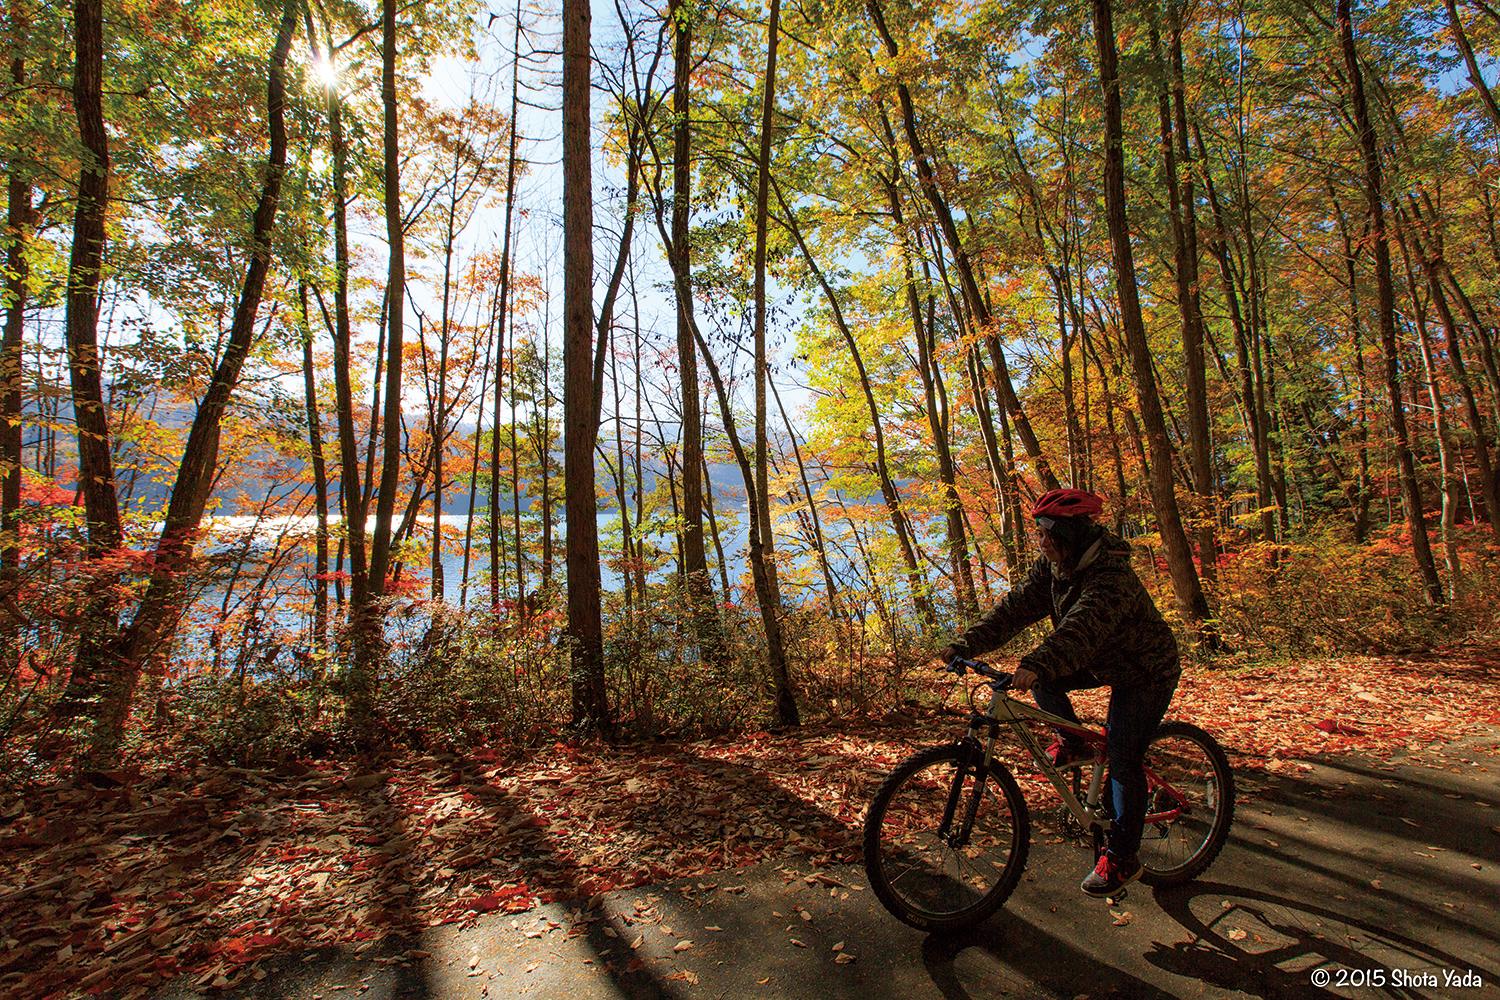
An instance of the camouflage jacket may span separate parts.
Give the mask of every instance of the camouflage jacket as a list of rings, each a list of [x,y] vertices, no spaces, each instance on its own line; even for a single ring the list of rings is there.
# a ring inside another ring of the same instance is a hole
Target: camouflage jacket
[[[1130,545],[1106,530],[1070,577],[1062,577],[1048,559],[1037,559],[1022,582],[989,613],[951,644],[960,655],[974,657],[1004,645],[1027,627],[1049,615],[1055,629],[1035,649],[1021,657],[1020,663],[1044,680],[1054,680],[1087,668],[1107,685],[1128,686],[1175,679],[1181,671],[1175,637],[1130,564]]]

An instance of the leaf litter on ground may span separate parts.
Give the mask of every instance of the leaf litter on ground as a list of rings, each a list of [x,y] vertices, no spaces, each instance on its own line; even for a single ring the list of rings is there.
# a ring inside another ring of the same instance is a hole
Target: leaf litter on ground
[[[139,992],[177,976],[220,988],[257,976],[265,958],[335,945],[366,952],[388,937],[414,938],[430,926],[472,923],[486,913],[520,914],[548,900],[594,900],[609,891],[781,860],[804,866],[790,878],[838,891],[853,888],[820,867],[857,861],[862,813],[883,775],[916,748],[946,739],[963,721],[951,704],[946,710],[783,733],[750,733],[703,741],[607,749],[560,742],[513,760],[485,747],[466,754],[403,754],[362,768],[339,762],[297,762],[277,771],[224,767],[96,778],[95,784],[52,785],[0,804],[0,993],[36,997]],[[1433,750],[1500,720],[1500,664],[1458,655],[1441,660],[1355,658],[1309,661],[1285,668],[1185,672],[1171,715],[1203,723],[1229,750],[1238,774],[1299,774],[1318,754],[1355,752],[1387,756]],[[1082,691],[1076,700],[1085,716],[1101,717],[1106,694]],[[1051,793],[1022,766],[1016,769],[1034,803],[1046,802]],[[648,905],[638,919],[661,921]]]

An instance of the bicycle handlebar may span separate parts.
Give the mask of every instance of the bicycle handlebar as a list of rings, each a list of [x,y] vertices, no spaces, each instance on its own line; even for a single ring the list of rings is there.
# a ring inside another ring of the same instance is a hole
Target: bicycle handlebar
[[[968,669],[990,679],[995,690],[1002,691],[1009,688],[1013,678],[1012,674],[997,669],[982,661],[956,656],[941,669],[962,677]]]

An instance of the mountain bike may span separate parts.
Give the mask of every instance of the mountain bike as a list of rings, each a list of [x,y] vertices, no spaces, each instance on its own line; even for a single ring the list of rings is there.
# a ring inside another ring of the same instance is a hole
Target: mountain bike
[[[969,670],[985,678],[970,694],[990,688],[988,710],[974,709],[961,740],[922,750],[898,765],[878,790],[868,810],[864,828],[864,863],[871,887],[884,906],[900,920],[921,930],[955,930],[978,924],[1004,905],[1020,880],[1029,852],[1030,814],[1015,776],[993,754],[1001,726],[1009,726],[1061,800],[1065,831],[1091,843],[1097,859],[1111,820],[1109,797],[1101,795],[1107,762],[1105,735],[1011,698],[1011,675],[980,661],[955,657],[946,669],[960,676]],[[1195,725],[1167,720],[1160,725],[1145,755],[1148,792],[1144,834],[1139,855],[1143,867],[1142,882],[1152,887],[1186,883],[1207,871],[1227,840],[1234,808],[1234,779],[1226,755],[1214,738]],[[1092,755],[1055,767],[1029,723],[1040,722],[1083,740]]]

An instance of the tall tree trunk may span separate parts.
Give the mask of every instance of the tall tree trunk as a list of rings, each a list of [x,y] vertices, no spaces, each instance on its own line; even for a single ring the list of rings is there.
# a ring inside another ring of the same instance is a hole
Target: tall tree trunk
[[[1085,338],[1085,357],[1092,357],[1101,384],[1104,397],[1105,413],[1116,496],[1114,507],[1114,528],[1117,534],[1124,534],[1126,519],[1127,484],[1124,473],[1123,456],[1115,416],[1116,410],[1112,380],[1095,345]]]
[[[952,317],[962,339],[968,341],[964,361],[970,381],[973,403],[980,415],[979,425],[997,505],[1001,515],[1002,527],[999,533],[1008,574],[1013,574],[1021,568],[1019,562],[1024,552],[1024,540],[1019,531],[1012,533],[1011,527],[1020,528],[1020,477],[1014,466],[1007,435],[1005,454],[1002,458],[985,387],[984,368],[972,339],[972,324],[960,299],[953,289],[942,251],[942,240],[940,234],[933,234],[932,258],[936,265]],[[920,316],[920,304],[914,302],[914,288],[908,296],[908,310],[915,308]],[[919,249],[923,244],[920,229],[917,235]],[[891,201],[893,210],[901,204],[898,199]],[[891,200],[892,188],[887,184],[887,198]],[[997,402],[1004,396],[996,387]],[[1003,404],[1000,422],[1005,423]],[[894,140],[889,146],[894,157]]]
[[[564,0],[563,77],[564,326],[564,389],[568,636],[571,645],[572,709],[574,724],[606,732],[611,728],[604,671],[596,497],[593,455],[597,432],[593,358],[594,320],[592,299],[593,259],[590,88],[590,11],[588,0]]]
[[[968,534],[963,502],[957,488],[957,470],[952,452],[949,434],[949,411],[939,363],[936,356],[936,341],[931,322],[922,324],[920,310],[913,313],[919,352],[918,362],[924,385],[924,397],[929,425],[937,454],[940,480],[943,484],[947,542],[949,560],[955,575],[956,601],[963,614],[968,617],[978,614],[978,603],[968,545]]]
[[[468,605],[475,507],[478,494],[478,486],[484,413],[491,367],[496,346],[492,332],[486,339],[485,357],[481,370],[481,377],[476,399],[476,420],[473,447],[469,472],[469,487],[466,507],[465,530],[460,585],[460,609],[466,609]],[[491,297],[491,313],[486,329],[493,332],[499,320],[499,296],[498,285]],[[492,436],[499,431],[495,425],[492,429]]]
[[[740,469],[747,495],[746,511],[749,516],[749,557],[753,583],[766,637],[768,665],[775,685],[778,665],[786,666],[780,626],[781,600],[776,576],[763,570],[764,551],[759,541],[760,525],[758,491],[753,454],[747,453],[738,433],[737,424],[721,372],[700,329],[694,323],[691,330],[714,389],[726,435],[733,455]],[[730,592],[723,549],[717,548],[727,596]],[[783,703],[781,689],[776,687],[778,714]],[[796,705],[794,695],[788,690],[790,704],[795,711]],[[714,527],[715,546],[719,547],[718,532]],[[712,527],[712,509],[710,503],[709,510]]]
[[[633,408],[634,416],[632,458],[634,497],[634,524],[636,532],[638,553],[641,558],[634,567],[635,586],[643,604],[646,599],[646,573],[644,563],[645,542],[643,529],[644,517],[644,488],[642,439],[644,390],[641,360],[642,354],[642,338],[639,320],[638,291],[632,279],[632,296],[637,320],[632,331],[633,347]]]
[[[121,545],[122,527],[116,491],[107,411],[103,400],[101,362],[98,341],[98,303],[104,247],[110,161],[102,104],[102,0],[75,0],[75,69],[72,94],[84,154],[80,168],[73,240],[67,283],[66,318],[70,374],[78,435],[80,490],[83,496],[88,526],[88,551],[96,557]]]
[[[430,404],[431,470],[433,479],[432,526],[430,557],[430,593],[433,600],[442,601],[445,596],[443,553],[443,509],[445,486],[444,462],[448,432],[448,408],[447,385],[452,328],[452,267],[457,229],[457,212],[462,195],[459,185],[460,158],[455,149],[445,232],[443,273],[439,325],[439,354],[437,366],[437,394],[435,405]],[[424,342],[422,355],[425,367],[426,351]]]
[[[1062,398],[1067,449],[1069,484],[1079,486],[1082,480],[1082,448],[1073,383],[1072,349],[1077,335],[1069,328],[1069,311],[1072,306],[1070,229],[1067,213],[1073,210],[1071,189],[1074,183],[1070,157],[1067,151],[1068,106],[1067,93],[1064,86],[1059,141],[1063,147],[1065,180],[1070,192],[1065,198],[1063,233],[1059,236],[1047,216],[1046,203],[1013,130],[1009,130],[1007,135],[1012,154],[1021,171],[1021,182],[1033,211],[1031,229],[1039,247],[1047,247],[1049,236],[1060,260],[1056,263],[1045,261],[1045,267],[1054,289],[1059,340],[1059,355],[1062,373]],[[1024,210],[1018,210],[1018,221],[1024,222]],[[1074,324],[1075,331],[1083,325],[1079,322]]]
[[[541,588],[545,592],[551,589],[554,563],[554,515],[551,485],[551,436],[550,405],[552,400],[551,387],[550,319],[544,319],[542,343],[542,393],[541,428],[536,447],[541,470],[542,488],[542,525]],[[517,543],[520,543],[518,518],[517,523]],[[550,309],[543,315],[550,318]]]
[[[98,333],[98,305],[104,247],[110,161],[102,105],[102,0],[75,0],[75,62],[72,96],[83,152],[79,173],[73,237],[67,281],[65,327],[79,458],[79,491],[83,497],[87,527],[86,553],[94,560],[120,547],[123,537],[106,408],[104,403]],[[119,689],[113,646],[118,626],[111,599],[105,596],[109,581],[103,579],[86,611],[60,714],[69,718],[92,712],[97,730],[111,692]],[[113,755],[110,746],[95,747],[101,759]]]
[[[1049,266],[1056,298],[1057,323],[1059,334],[1059,358],[1061,363],[1062,389],[1068,458],[1068,481],[1071,486],[1082,488],[1084,483],[1083,462],[1083,443],[1078,417],[1072,349],[1078,332],[1069,328],[1067,307],[1069,297],[1064,286],[1063,271],[1067,267],[1066,263],[1060,268]]]
[[[511,101],[506,176],[506,184],[497,327],[499,344],[496,355],[490,462],[490,487],[488,495],[488,525],[491,610],[498,608],[500,596],[501,543],[499,477],[500,459],[500,430],[505,364],[504,341],[510,313],[511,247],[515,195],[517,136],[516,117],[519,107],[519,49],[522,9],[519,0],[516,7],[512,50]],[[513,481],[519,478],[517,457],[520,451],[515,445],[515,419],[513,406],[511,428],[513,465],[512,472]],[[514,395],[515,366],[512,347],[512,390]],[[518,566],[520,542],[517,526]],[[517,581],[523,589],[525,581]]]
[[[1475,335],[1477,349],[1490,386],[1490,400],[1496,425],[1500,429],[1500,371],[1489,333],[1490,327],[1482,321],[1472,300],[1459,283],[1447,261],[1440,253],[1433,263],[1461,313],[1468,322]]]
[[[918,372],[923,385],[924,407],[938,462],[939,479],[943,486],[947,549],[955,587],[955,602],[964,618],[971,619],[978,614],[978,604],[969,552],[967,531],[962,500],[957,489],[957,473],[950,443],[947,399],[936,351],[936,339],[930,315],[924,320],[914,283],[915,279],[908,258],[903,268],[907,294],[907,303],[918,348]]]
[[[1017,546],[1010,530],[1010,526],[1016,504],[1012,498],[1014,483],[1013,469],[1002,455],[984,384],[984,374],[976,346],[971,344],[966,352],[966,371],[969,376],[971,396],[979,417],[979,426],[995,494],[996,505],[1001,517],[1001,525],[997,534],[1001,543],[1007,576],[1014,579],[1021,568],[1022,551]]]
[[[621,575],[624,582],[623,593],[627,619],[634,629],[633,614],[634,595],[631,584],[633,566],[638,563],[637,545],[633,545],[626,478],[626,468],[623,438],[623,411],[621,405],[618,353],[611,351],[608,359],[611,375],[610,379],[613,395],[614,413],[615,461],[610,464],[602,446],[599,451],[614,480],[621,527]]]
[[[997,436],[1000,443],[1003,466],[1010,471],[1009,487],[1006,496],[1008,509],[1004,519],[1011,530],[1013,546],[1018,558],[1018,567],[1027,552],[1028,530],[1026,520],[1026,505],[1023,501],[1024,484],[1016,464],[1011,425],[1006,407],[1000,404],[995,412],[1001,430]],[[979,370],[982,376],[984,370],[982,361],[979,361]]]
[[[776,63],[779,38],[780,0],[770,0],[766,67],[764,77],[755,210],[754,295],[755,422],[754,431],[756,500],[753,519],[760,529],[750,537],[750,557],[757,568],[757,587],[767,628],[768,659],[775,691],[778,720],[785,725],[796,725],[800,721],[789,678],[780,625],[781,607],[772,521],[770,516],[767,411],[767,387],[769,371],[766,349],[767,304],[766,299],[766,269],[772,128],[775,108]]]
[[[1199,165],[1214,223],[1208,249],[1217,262],[1226,302],[1229,309],[1239,377],[1237,391],[1247,419],[1247,426],[1256,472],[1257,501],[1263,536],[1268,542],[1276,539],[1276,517],[1269,452],[1266,445],[1265,415],[1256,393],[1250,346],[1253,335],[1242,305],[1240,290],[1229,248],[1229,227],[1208,166],[1207,151],[1196,123],[1194,130],[1198,151]]]
[[[1211,616],[1180,518],[1173,483],[1171,450],[1154,374],[1139,301],[1127,217],[1120,80],[1110,0],[1093,0],[1094,28],[1099,57],[1099,74],[1104,97],[1106,151],[1104,177],[1108,228],[1110,234],[1124,337],[1134,372],[1139,405],[1149,447],[1148,480],[1180,612],[1186,621],[1201,628]]]
[[[1407,289],[1411,301],[1413,322],[1428,401],[1432,409],[1435,444],[1439,460],[1439,477],[1441,485],[1441,506],[1439,530],[1448,572],[1448,597],[1455,598],[1463,585],[1463,570],[1455,532],[1461,482],[1454,458],[1455,447],[1451,434],[1428,329],[1426,303],[1422,302],[1410,252],[1403,237],[1411,234],[1398,225],[1397,234],[1398,244],[1401,248]],[[1396,218],[1401,219],[1399,203]]]
[[[377,675],[386,654],[382,602],[387,587],[392,544],[392,525],[401,464],[403,426],[401,409],[405,300],[405,265],[403,216],[401,204],[399,112],[395,71],[397,52],[397,0],[382,0],[382,75],[383,137],[382,182],[388,251],[385,321],[386,347],[382,456],[379,486],[375,498],[375,524],[371,540],[367,600],[355,609],[354,638],[354,668],[348,681],[349,719],[359,737],[364,739],[372,719]]]
[[[526,595],[527,578],[520,498],[520,466],[519,421],[518,342],[515,325],[512,321],[509,325],[511,339],[510,360],[510,411],[509,434],[511,466],[511,478],[512,547],[515,561],[515,599],[518,613],[524,617],[529,613]],[[499,345],[503,355],[506,342],[502,339]],[[504,555],[504,542],[502,537],[500,554]],[[509,312],[513,309],[507,302],[505,309]]]
[[[639,291],[633,267],[631,273],[631,293],[633,318],[632,329],[633,435],[630,459],[634,505],[632,530],[635,538],[636,559],[632,567],[636,591],[642,604],[647,600],[646,568],[645,564],[646,540],[643,527],[644,519],[642,425],[642,408],[644,400],[643,378],[641,358],[643,341],[640,318]],[[630,518],[632,512],[621,509],[622,520]],[[628,590],[631,582],[628,576],[624,583]],[[704,609],[712,614],[712,607]],[[712,595],[712,584],[708,593]]]
[[[676,336],[681,394],[683,552],[687,586],[700,648],[705,661],[718,661],[723,655],[719,617],[714,609],[703,530],[703,435],[697,358],[692,334],[693,312],[690,229],[692,186],[691,76],[693,53],[693,23],[698,7],[690,0],[670,0],[669,13],[674,31],[672,243],[670,261],[676,287]]]
[[[1194,515],[1202,577],[1211,587],[1216,575],[1216,546],[1214,528],[1217,516],[1213,475],[1204,350],[1204,323],[1199,299],[1197,245],[1193,184],[1190,169],[1179,178],[1178,161],[1190,165],[1190,150],[1187,142],[1182,73],[1180,12],[1175,0],[1169,0],[1170,48],[1165,62],[1170,66],[1171,102],[1165,87],[1158,94],[1162,157],[1168,190],[1177,302],[1182,329],[1188,424],[1187,431],[1193,490],[1198,501]],[[1175,120],[1171,111],[1172,100],[1178,105]]]
[[[1341,208],[1330,184],[1329,188],[1344,250],[1345,276],[1349,292],[1349,314],[1356,374],[1356,412],[1358,452],[1358,471],[1356,485],[1354,540],[1357,544],[1363,544],[1367,538],[1369,523],[1370,480],[1369,476],[1368,389],[1358,291],[1355,249]]]
[[[1358,132],[1364,164],[1365,191],[1371,225],[1377,290],[1377,311],[1384,357],[1385,376],[1402,492],[1405,501],[1408,526],[1412,537],[1413,557],[1423,581],[1428,603],[1442,603],[1443,594],[1430,546],[1425,520],[1420,484],[1417,479],[1399,381],[1394,316],[1394,295],[1383,201],[1381,167],[1374,128],[1370,118],[1352,27],[1351,0],[1336,0],[1336,28],[1350,85],[1355,124]]]
[[[936,354],[932,296],[929,295],[929,315],[925,321],[911,261],[912,253],[897,186],[887,185],[887,198],[892,210],[892,218],[901,242],[906,303],[918,349],[918,372],[923,385],[925,410],[937,457],[940,480],[943,484],[948,555],[954,576],[956,603],[964,619],[972,619],[978,612],[972,569],[969,559],[967,530],[962,501],[956,487],[957,475],[950,442],[947,396]],[[924,278],[930,281],[931,274],[925,259],[922,263]],[[921,246],[919,229],[917,235],[919,252]]]
[[[266,173],[252,223],[251,254],[225,348],[193,420],[168,503],[163,527],[155,548],[150,579],[138,611],[110,654],[113,678],[95,719],[92,750],[103,759],[117,754],[139,675],[149,660],[164,657],[187,598],[186,576],[216,472],[223,417],[255,338],[257,315],[271,261],[271,245],[286,162],[285,93],[284,70],[300,6],[293,0],[285,5],[268,63],[267,119],[270,136]]]
[[[350,256],[348,242],[347,212],[350,199],[348,179],[348,152],[343,125],[343,103],[335,82],[325,88],[332,167],[334,243],[334,312],[332,328],[336,420],[339,452],[339,481],[344,533],[335,567],[342,567],[342,553],[347,547],[350,563],[350,592],[351,620],[366,603],[368,590],[368,550],[366,540],[366,507],[362,486],[354,412],[352,364],[352,328],[349,297]],[[325,58],[336,81],[337,77],[336,50],[329,36]],[[317,38],[309,12],[305,23],[310,38]],[[330,35],[325,23],[324,35]]]
[[[5,282],[5,323],[0,355],[0,596],[9,597],[19,585],[20,553],[19,519],[22,475],[23,342],[29,271],[27,244],[35,222],[29,173],[31,167],[21,149],[9,150],[10,166],[7,187]],[[27,84],[27,76],[22,44],[30,25],[22,2],[12,6],[12,26],[17,48],[11,60],[11,81],[18,90]],[[0,631],[5,649],[0,654],[0,669],[8,678],[19,661],[22,637],[19,624]]]
[[[323,448],[323,432],[317,399],[313,348],[314,340],[308,311],[307,284],[303,281],[299,283],[300,331],[303,342],[303,368],[305,407],[311,462],[314,480],[316,528],[315,542],[313,631],[315,649],[326,645],[328,635],[328,576],[329,568],[328,503],[328,487],[326,463]]]

